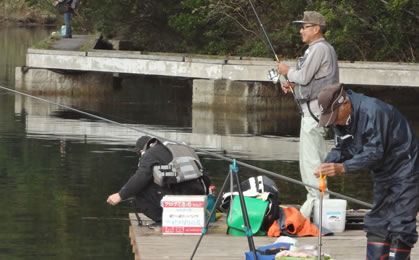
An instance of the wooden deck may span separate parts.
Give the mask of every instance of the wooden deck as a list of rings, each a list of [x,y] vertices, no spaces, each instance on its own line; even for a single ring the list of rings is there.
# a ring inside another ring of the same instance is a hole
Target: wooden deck
[[[134,254],[136,260],[159,260],[163,259],[180,260],[190,259],[191,256],[200,236],[192,235],[162,235],[160,230],[154,230],[147,227],[139,227],[135,216],[132,212],[129,216],[131,224],[129,231]],[[196,253],[193,259],[200,260],[241,260],[245,259],[244,252],[249,251],[247,237],[236,237],[225,235],[227,227],[225,221],[219,219],[209,230],[204,236]],[[323,237],[323,241],[322,252],[329,254],[336,260],[358,260],[365,259],[366,255],[366,240],[365,233],[361,230],[351,230],[340,233],[336,233],[332,236]],[[263,237],[254,237],[255,246],[258,247],[272,244],[277,238]],[[318,245],[318,237],[305,237],[303,238],[296,238],[300,245]],[[413,248],[411,259],[419,259],[419,248]]]

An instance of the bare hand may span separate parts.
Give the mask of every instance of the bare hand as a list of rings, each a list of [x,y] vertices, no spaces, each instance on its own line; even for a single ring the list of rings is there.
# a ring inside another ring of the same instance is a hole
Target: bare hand
[[[278,62],[277,64],[278,70],[278,72],[282,75],[287,75],[289,70],[289,67],[288,66]]]
[[[320,173],[325,176],[336,176],[344,173],[345,171],[345,170],[342,163],[325,163],[321,165],[315,170],[315,176],[318,177],[320,176]]]
[[[121,201],[121,197],[120,197],[119,193],[115,193],[111,195],[110,195],[107,200],[107,203],[111,205],[116,205]]]
[[[291,91],[292,87],[291,83],[287,81],[283,81],[285,82],[281,82],[281,87],[282,91],[286,94]]]

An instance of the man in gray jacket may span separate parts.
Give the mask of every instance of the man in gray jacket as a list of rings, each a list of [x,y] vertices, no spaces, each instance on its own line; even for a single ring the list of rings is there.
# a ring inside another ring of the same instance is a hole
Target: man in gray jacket
[[[286,93],[293,89],[296,99],[301,105],[303,114],[301,121],[299,152],[299,164],[302,181],[315,187],[319,187],[319,180],[313,176],[313,172],[323,161],[327,153],[327,146],[324,138],[325,132],[323,128],[318,128],[317,123],[320,112],[318,108],[317,97],[321,90],[325,88],[327,85],[339,82],[339,74],[337,56],[333,47],[325,40],[324,35],[327,29],[325,19],[320,13],[312,11],[305,11],[303,20],[292,22],[301,25],[300,32],[302,37],[302,41],[308,45],[303,57],[299,58],[296,69],[294,69],[278,62],[278,70],[280,74],[286,75],[292,84],[283,83],[282,90]],[[315,199],[320,197],[318,192],[315,188],[306,187],[308,192],[306,200],[300,210],[303,216],[307,218],[310,217]],[[324,196],[327,200],[328,195]]]

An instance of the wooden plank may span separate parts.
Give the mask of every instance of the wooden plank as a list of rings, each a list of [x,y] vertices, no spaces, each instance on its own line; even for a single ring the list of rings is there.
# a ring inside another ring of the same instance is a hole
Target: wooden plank
[[[139,256],[138,249],[136,244],[136,240],[135,235],[133,230],[133,226],[131,225],[129,228],[129,235],[132,247],[132,251],[135,257],[135,260],[139,260]]]
[[[143,260],[165,259],[178,260],[190,259],[194,249],[200,237],[195,235],[162,235],[160,229],[150,229],[147,227],[139,227],[135,215],[132,213],[129,215],[136,248],[135,253],[136,259]],[[229,236],[225,234],[227,227],[224,220],[218,220],[203,238],[193,259],[200,260],[240,260],[244,259],[244,253],[249,251],[248,242],[246,237],[239,237]],[[354,260],[365,259],[366,255],[366,240],[365,233],[361,230],[350,230],[340,233],[336,233],[332,236],[327,236],[322,238],[322,252],[329,254],[337,260]],[[303,237],[296,238],[300,246],[317,246],[318,242],[318,237]],[[263,237],[254,237],[255,246],[258,247],[268,245],[274,243],[277,238]],[[419,259],[419,248],[413,248],[411,259]]]

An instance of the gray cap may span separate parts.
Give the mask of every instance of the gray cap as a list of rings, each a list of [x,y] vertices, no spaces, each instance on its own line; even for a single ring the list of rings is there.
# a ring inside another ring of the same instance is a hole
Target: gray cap
[[[303,20],[295,21],[293,21],[293,23],[298,24],[314,24],[324,26],[326,26],[326,21],[324,17],[324,16],[317,12],[313,11],[305,11],[304,14]]]
[[[333,84],[328,86],[322,90],[318,96],[318,101],[320,112],[321,112],[319,122],[319,127],[328,127],[335,123],[338,114],[337,110],[343,103],[346,97],[346,92],[343,88],[343,85],[338,83],[339,84]]]

